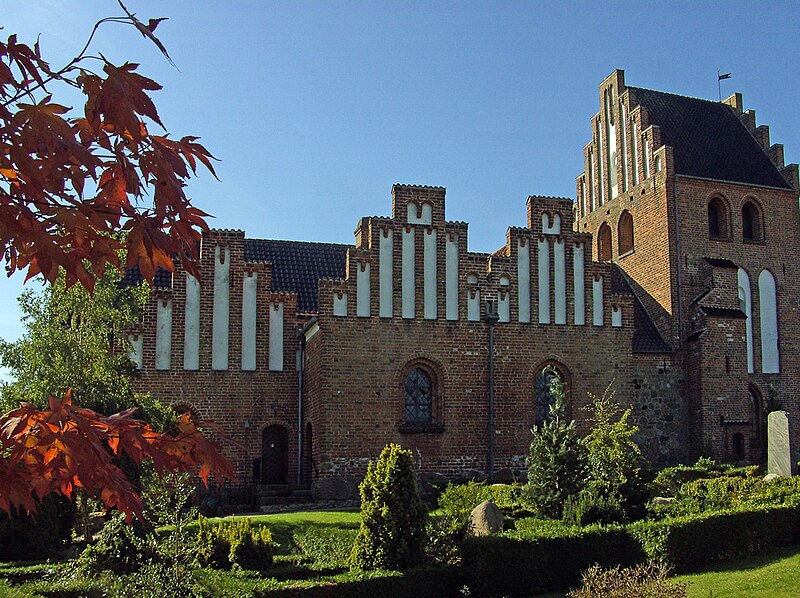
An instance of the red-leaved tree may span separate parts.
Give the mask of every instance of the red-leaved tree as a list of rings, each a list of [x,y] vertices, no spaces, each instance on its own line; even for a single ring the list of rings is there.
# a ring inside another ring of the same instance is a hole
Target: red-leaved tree
[[[174,435],[153,431],[150,426],[133,418],[133,409],[109,416],[102,416],[90,410],[72,406],[69,391],[62,402],[51,396],[49,410],[40,410],[28,403],[0,418],[0,509],[10,514],[15,506],[30,513],[36,510],[36,502],[54,491],[71,499],[75,489],[82,488],[99,499],[109,508],[115,508],[126,514],[129,524],[134,516],[142,519],[142,502],[137,490],[114,461],[125,454],[139,464],[145,459],[151,460],[157,472],[186,471],[198,474],[206,485],[210,474],[229,479],[233,478],[233,467],[221,454],[219,445],[205,437],[187,413],[178,417],[178,432]]]
[[[27,278],[40,274],[52,284],[63,270],[68,287],[78,282],[92,292],[96,278],[103,275],[108,265],[128,269],[137,267],[146,280],[151,280],[159,267],[174,271],[173,259],[179,259],[185,270],[196,275],[199,244],[207,215],[192,205],[184,192],[186,181],[197,172],[198,163],[214,174],[211,154],[192,136],[170,139],[150,95],[162,86],[137,72],[137,64],[114,65],[101,56],[88,53],[96,28],[111,22],[131,26],[169,57],[154,33],[162,18],[143,23],[118,0],[124,14],[99,20],[80,54],[60,68],[53,68],[43,57],[38,42],[31,47],[18,41],[15,34],[0,42],[0,246],[7,273],[27,269]],[[178,435],[161,434],[133,418],[130,410],[106,417],[72,405],[68,392],[62,402],[52,397],[47,411],[28,404],[0,418],[0,508],[10,514],[16,507],[31,513],[42,496],[55,491],[71,498],[75,488],[84,488],[108,507],[125,512],[129,521],[142,513],[141,499],[133,486],[113,461],[124,453],[137,462],[150,458],[159,472],[170,470],[196,471],[205,482],[209,475],[232,477],[232,465],[221,456],[218,445],[206,439],[188,415],[180,416]],[[79,90],[86,99],[81,111],[74,111],[56,101],[53,95],[68,86]],[[158,126],[163,134],[150,132]]]
[[[152,19],[145,25],[119,1],[125,15],[99,20],[82,52],[63,67],[54,70],[42,56],[38,41],[32,48],[12,35],[0,45],[0,241],[7,272],[26,269],[28,278],[41,273],[50,283],[57,278],[60,266],[66,273],[68,286],[78,281],[91,291],[96,276],[102,276],[108,263],[121,268],[119,249],[127,249],[125,268],[138,266],[144,278],[151,281],[158,267],[173,270],[173,257],[178,255],[185,269],[195,275],[199,242],[207,215],[192,205],[184,192],[186,182],[196,171],[199,162],[213,174],[212,156],[192,135],[176,139],[149,131],[155,126],[165,129],[149,94],[162,86],[137,72],[137,64],[113,65],[101,55],[88,54],[94,31],[104,23],[119,23],[132,26],[167,54],[154,32],[161,19]],[[76,112],[54,100],[53,93],[64,86],[76,88],[86,97],[82,112]]]

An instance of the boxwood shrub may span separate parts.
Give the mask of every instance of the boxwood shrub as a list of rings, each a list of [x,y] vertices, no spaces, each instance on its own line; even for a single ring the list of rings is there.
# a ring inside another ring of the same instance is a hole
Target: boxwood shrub
[[[582,571],[595,564],[607,567],[617,565],[630,566],[645,559],[641,544],[621,526],[595,527],[582,528],[570,527],[550,528],[545,536],[533,536],[524,529],[502,535],[467,539],[464,544],[462,555],[462,567],[465,583],[473,595],[488,596],[523,596],[560,589],[579,584]]]
[[[690,571],[711,562],[742,557],[764,549],[778,547],[800,541],[800,509],[796,506],[773,506],[769,507],[753,507],[745,510],[727,511],[701,514],[653,522],[638,522],[628,526],[631,535],[639,541],[645,554],[650,558],[669,563],[679,572]]]

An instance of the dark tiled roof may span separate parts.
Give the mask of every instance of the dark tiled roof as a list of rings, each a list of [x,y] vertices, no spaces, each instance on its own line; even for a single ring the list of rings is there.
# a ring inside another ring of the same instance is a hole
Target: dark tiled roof
[[[268,261],[272,263],[272,290],[296,292],[298,296],[298,313],[311,313],[318,312],[318,290],[317,283],[320,278],[344,278],[346,271],[346,253],[350,245],[254,239],[244,240],[244,262]]]
[[[152,288],[163,289],[172,289],[172,273],[162,268],[158,268],[153,280]],[[143,278],[141,274],[138,265],[126,271],[123,277],[119,283],[119,287],[135,286],[142,282]]]
[[[717,317],[737,319],[746,319],[747,316],[739,309],[723,308],[708,306],[701,306],[700,308],[705,315],[712,317]]]
[[[639,88],[633,88],[639,104],[646,107],[651,123],[660,126],[662,143],[674,148],[675,169],[677,174],[790,189],[790,186],[736,115],[731,107],[726,104]]]
[[[618,294],[629,294],[633,296],[633,302],[634,312],[632,348],[634,353],[672,353],[672,348],[664,341],[645,308],[633,290],[621,268],[616,264],[611,264],[611,292]]]
[[[703,259],[712,266],[715,267],[734,269],[738,270],[739,266],[729,259],[723,258],[704,257]]]

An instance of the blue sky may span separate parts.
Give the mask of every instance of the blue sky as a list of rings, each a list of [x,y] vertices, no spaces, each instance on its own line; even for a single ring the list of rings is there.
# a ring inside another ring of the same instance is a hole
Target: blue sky
[[[245,229],[249,237],[352,243],[354,226],[362,215],[388,215],[393,182],[447,186],[448,219],[470,222],[470,250],[491,251],[504,244],[506,227],[525,225],[525,200],[529,194],[574,197],[574,180],[582,169],[582,147],[590,139],[589,118],[600,108],[596,85],[617,67],[625,70],[627,84],[716,100],[718,68],[734,76],[723,83],[723,97],[738,90],[744,94],[745,107],[757,110],[758,122],[771,125],[772,141],[785,144],[787,161],[800,161],[799,54],[800,11],[796,2],[306,2],[127,0],[126,5],[142,19],[170,17],[156,30],[179,68],[174,68],[134,30],[112,24],[100,30],[93,47],[114,62],[141,62],[140,71],[165,86],[153,96],[164,123],[173,135],[197,134],[217,158],[220,182],[203,175],[190,184],[189,193],[197,205],[215,216],[211,226]],[[42,53],[57,67],[80,50],[95,20],[122,12],[113,0],[0,0],[2,36],[14,33],[30,44],[41,33]],[[16,303],[22,276],[0,281],[0,337],[11,340],[22,334]]]

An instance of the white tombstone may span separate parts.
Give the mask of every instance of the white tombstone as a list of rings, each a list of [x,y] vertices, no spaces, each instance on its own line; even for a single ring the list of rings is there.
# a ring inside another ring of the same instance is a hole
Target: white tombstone
[[[796,465],[793,458],[793,450],[790,433],[788,416],[785,411],[773,411],[767,415],[767,428],[768,460],[767,465],[768,473],[772,473],[789,478],[796,473]]]

